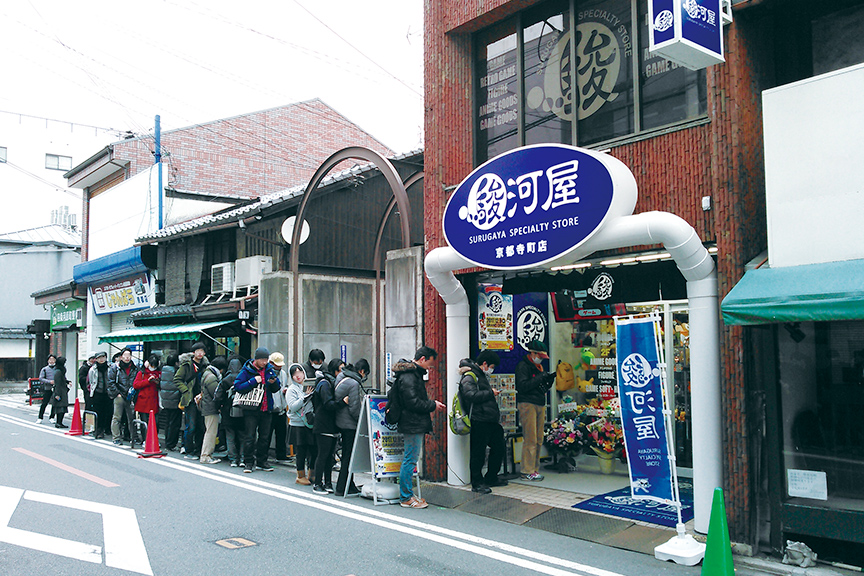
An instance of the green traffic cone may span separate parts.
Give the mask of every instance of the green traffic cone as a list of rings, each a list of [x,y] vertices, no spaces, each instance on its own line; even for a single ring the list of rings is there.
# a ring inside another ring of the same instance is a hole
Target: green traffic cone
[[[722,489],[716,488],[714,494],[712,505],[705,553],[702,566],[701,576],[735,576],[727,520]]]

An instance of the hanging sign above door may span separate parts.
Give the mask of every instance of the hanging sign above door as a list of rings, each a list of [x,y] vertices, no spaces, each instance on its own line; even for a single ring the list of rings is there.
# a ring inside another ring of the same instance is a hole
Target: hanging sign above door
[[[517,269],[534,267],[559,260],[583,244],[613,217],[632,214],[637,194],[636,182],[631,172],[622,162],[607,154],[571,146],[544,144],[518,148],[498,156],[480,166],[461,182],[449,200],[443,218],[444,235],[449,245],[465,258],[478,266],[495,269]]]

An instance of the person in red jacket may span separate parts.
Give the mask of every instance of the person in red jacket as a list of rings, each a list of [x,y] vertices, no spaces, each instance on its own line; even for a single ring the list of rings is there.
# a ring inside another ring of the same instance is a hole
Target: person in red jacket
[[[134,389],[138,391],[138,396],[135,401],[134,408],[139,414],[139,419],[149,424],[149,414],[152,409],[154,414],[158,414],[159,410],[159,384],[161,375],[159,357],[152,353],[149,358],[145,361],[144,365],[137,375],[133,383]]]

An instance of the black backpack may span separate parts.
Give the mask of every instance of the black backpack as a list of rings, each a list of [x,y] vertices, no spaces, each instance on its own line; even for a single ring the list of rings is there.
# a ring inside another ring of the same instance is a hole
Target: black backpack
[[[399,379],[398,378],[393,382],[387,395],[387,402],[385,408],[385,423],[392,425],[396,425],[401,417],[402,409],[399,399],[398,385]]]

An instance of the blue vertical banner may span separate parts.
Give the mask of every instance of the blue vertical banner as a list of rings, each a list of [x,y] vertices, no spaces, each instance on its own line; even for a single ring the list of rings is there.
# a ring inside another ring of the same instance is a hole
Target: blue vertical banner
[[[665,416],[663,412],[663,388],[657,337],[659,333],[659,317],[616,318],[617,363],[621,417],[630,475],[632,498],[637,499],[649,499],[671,504],[676,502],[673,492]]]

